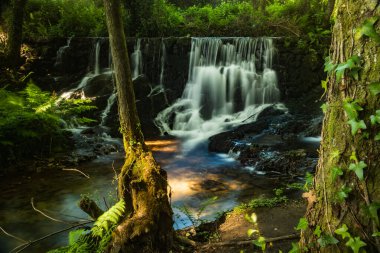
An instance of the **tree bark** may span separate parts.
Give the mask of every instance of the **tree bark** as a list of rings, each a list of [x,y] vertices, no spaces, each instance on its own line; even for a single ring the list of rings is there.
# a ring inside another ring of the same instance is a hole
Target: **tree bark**
[[[128,216],[123,221],[114,231],[112,242],[109,248],[110,252],[169,252],[173,241],[173,230],[172,211],[168,200],[167,187],[167,176],[165,171],[161,169],[146,146],[144,140],[135,104],[135,99],[124,32],[120,12],[120,0],[104,0],[108,31],[115,74],[118,102],[120,125],[126,156],[125,162],[120,172],[118,186],[119,197],[124,199],[126,203]]]
[[[330,19],[334,9],[335,1],[336,0],[328,0],[327,7],[325,14],[325,16],[324,21],[327,26],[330,22]]]
[[[6,62],[9,67],[17,67],[20,63],[20,53],[22,41],[22,30],[24,11],[27,0],[12,0],[12,12],[10,25],[8,33],[8,38],[6,52]]]
[[[375,135],[380,132],[379,125],[373,127],[368,119],[380,109],[380,95],[375,96],[369,92],[369,85],[380,80],[379,62],[380,54],[380,45],[375,40],[364,35],[359,38],[355,33],[367,19],[380,15],[379,1],[338,0],[335,5],[334,13],[336,13],[330,56],[333,62],[337,64],[346,62],[351,56],[358,55],[361,59],[361,65],[358,80],[350,76],[348,68],[341,81],[337,81],[335,71],[328,75],[327,109],[323,124],[320,156],[314,181],[313,190],[308,194],[315,196],[309,205],[306,214],[309,226],[301,235],[301,245],[309,248],[313,252],[352,252],[346,245],[347,240],[334,232],[345,223],[352,237],[358,237],[368,245],[364,247],[369,252],[379,252],[380,247],[379,238],[371,235],[379,231],[377,208],[370,216],[368,209],[380,203],[380,158],[380,142],[374,140]],[[348,123],[349,115],[343,107],[344,103],[355,100],[364,109],[359,112],[358,119],[365,122],[367,129],[361,129],[355,136],[351,132],[351,128]],[[322,231],[322,235],[330,235],[339,240],[339,244],[322,247],[317,241],[320,237],[314,231],[319,226]],[[368,164],[364,171],[364,179],[360,180],[356,174],[349,167],[351,163],[357,164],[360,160]],[[347,198],[338,198],[344,186],[352,188]],[[344,175],[334,175],[334,168],[341,168]],[[379,21],[373,25],[375,30],[379,31]],[[353,151],[356,157],[358,161],[353,158]]]

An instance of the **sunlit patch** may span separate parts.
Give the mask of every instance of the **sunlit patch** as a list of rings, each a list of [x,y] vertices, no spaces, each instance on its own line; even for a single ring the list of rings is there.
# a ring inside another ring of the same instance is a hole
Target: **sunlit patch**
[[[157,152],[177,152],[178,150],[178,141],[176,140],[152,140],[150,141],[145,141],[145,143],[152,151]]]

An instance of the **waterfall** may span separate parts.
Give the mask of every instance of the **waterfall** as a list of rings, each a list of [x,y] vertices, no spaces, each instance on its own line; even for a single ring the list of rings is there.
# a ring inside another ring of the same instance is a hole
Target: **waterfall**
[[[142,56],[141,47],[141,40],[139,37],[136,42],[136,44],[134,48],[134,52],[131,54],[132,72],[132,79],[136,79],[138,76],[142,74],[143,70]]]
[[[94,73],[95,75],[99,75],[100,71],[99,61],[100,49],[100,42],[101,41],[97,40],[95,48],[95,52],[94,69]]]
[[[169,103],[166,95],[164,81],[165,65],[167,53],[165,44],[164,39],[161,39],[160,52],[160,70],[159,81],[158,79],[159,84],[153,87],[150,92],[147,96],[148,97],[152,97],[157,95],[161,93],[163,93],[166,105],[169,105]]]
[[[56,66],[60,66],[62,63],[62,59],[65,52],[70,48],[70,44],[73,37],[69,37],[67,40],[67,41],[66,45],[63,46],[58,49],[56,56],[56,61],[54,65],[56,68]]]
[[[162,133],[167,133],[179,137],[188,138],[190,146],[230,127],[254,120],[257,114],[270,104],[278,103],[280,94],[278,87],[276,74],[272,67],[274,52],[273,42],[271,38],[243,38],[192,38],[188,76],[188,81],[182,96],[178,101],[158,114],[156,119],[156,123]]]

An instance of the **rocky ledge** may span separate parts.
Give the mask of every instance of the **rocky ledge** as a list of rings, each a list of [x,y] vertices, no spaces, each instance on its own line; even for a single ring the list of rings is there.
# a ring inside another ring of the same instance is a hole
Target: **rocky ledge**
[[[262,111],[258,116],[256,121],[248,124],[242,125],[232,130],[220,133],[209,138],[209,151],[214,152],[229,153],[237,158],[243,166],[254,173],[261,174],[287,174],[294,177],[300,176],[304,176],[306,172],[310,172],[314,171],[318,159],[319,137],[321,131],[322,121],[322,116],[298,115],[294,115],[273,105]]]

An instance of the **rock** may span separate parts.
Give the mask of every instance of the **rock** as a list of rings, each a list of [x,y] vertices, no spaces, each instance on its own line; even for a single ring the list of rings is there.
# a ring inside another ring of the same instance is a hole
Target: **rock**
[[[209,151],[214,152],[228,153],[230,149],[232,149],[234,145],[233,141],[236,140],[241,139],[244,137],[244,133],[241,131],[228,131],[226,132],[220,133],[209,138],[209,142],[208,149]]]

